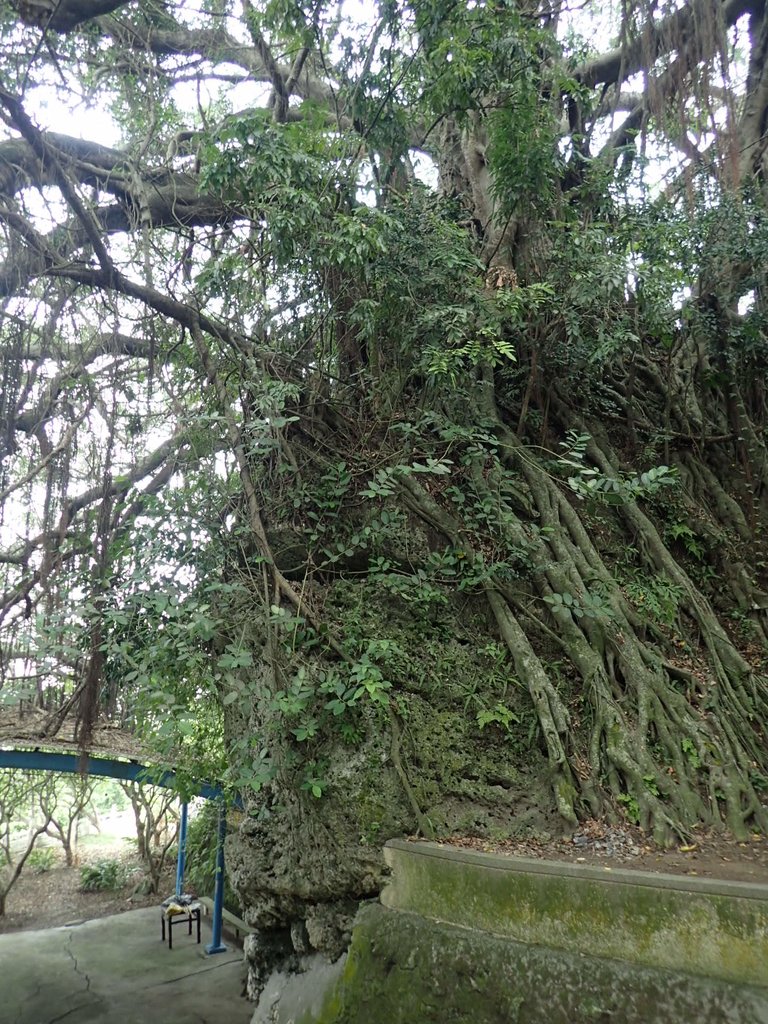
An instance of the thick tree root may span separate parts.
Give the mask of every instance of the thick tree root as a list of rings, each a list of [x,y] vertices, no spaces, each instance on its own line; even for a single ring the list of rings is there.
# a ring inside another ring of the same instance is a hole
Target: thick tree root
[[[549,599],[556,637],[578,673],[592,724],[585,759],[578,753],[586,747],[572,726],[568,710],[514,612],[515,596],[489,584],[485,592],[518,676],[526,685],[539,720],[550,763],[557,779],[553,786],[558,809],[569,824],[581,805],[593,812],[597,802],[617,802],[662,844],[688,834],[695,824],[725,825],[736,836],[743,839],[750,827],[767,828],[768,816],[752,780],[765,770],[766,756],[758,726],[768,711],[768,681],[754,672],[733,645],[708,601],[670,553],[653,523],[634,501],[626,501],[619,510],[636,544],[648,560],[649,571],[663,574],[681,590],[684,610],[697,626],[713,677],[707,683],[658,653],[661,636],[656,630],[653,648],[643,639],[648,630],[611,575],[580,518],[554,479],[534,460],[496,414],[487,392],[481,404],[487,417],[490,413],[508,471],[522,478],[539,521],[533,533],[505,504],[503,520],[510,547],[527,546],[540,571],[534,579],[540,600]],[[576,615],[575,608],[553,600],[555,594],[570,594],[576,599],[597,589],[611,611],[605,616]],[[593,441],[588,453],[604,474],[617,476],[613,461]],[[487,475],[475,466],[472,484],[485,499],[492,490]],[[448,535],[465,539],[468,532],[454,518]],[[432,512],[432,525],[440,525],[441,512]],[[720,506],[733,510],[722,494]]]

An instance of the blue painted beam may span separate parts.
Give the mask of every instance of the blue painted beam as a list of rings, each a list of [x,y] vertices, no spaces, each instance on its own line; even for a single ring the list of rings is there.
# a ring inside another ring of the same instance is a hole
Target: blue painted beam
[[[84,762],[82,755],[36,750],[0,749],[0,768],[18,768],[31,771],[45,771],[92,775],[161,786],[175,789],[176,777],[173,772],[167,771],[156,773],[146,766],[134,761],[125,761],[87,756]],[[209,800],[222,799],[223,793],[220,787],[207,784],[199,784],[196,789],[197,795]]]

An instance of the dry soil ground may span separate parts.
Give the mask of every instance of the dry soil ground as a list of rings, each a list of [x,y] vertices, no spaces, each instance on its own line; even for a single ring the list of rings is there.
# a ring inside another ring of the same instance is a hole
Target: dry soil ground
[[[8,896],[5,916],[0,918],[0,933],[21,930],[47,928],[107,916],[123,911],[156,905],[173,890],[175,865],[169,865],[161,895],[140,895],[134,891],[144,875],[134,851],[127,843],[111,840],[100,842],[92,839],[78,849],[78,866],[68,868],[56,847],[57,863],[51,870],[40,873],[27,866]],[[113,891],[81,892],[81,867],[105,859],[118,859],[124,865],[128,882],[121,889]]]
[[[595,820],[584,822],[573,835],[558,839],[546,838],[521,841],[503,840],[495,842],[474,838],[453,839],[450,844],[480,851],[543,859],[577,862],[609,868],[616,867],[673,874],[681,874],[755,883],[768,884],[768,837],[755,834],[743,843],[721,833],[714,833],[703,829],[696,831],[688,841],[667,850],[658,849],[638,830],[629,825],[614,826]]]

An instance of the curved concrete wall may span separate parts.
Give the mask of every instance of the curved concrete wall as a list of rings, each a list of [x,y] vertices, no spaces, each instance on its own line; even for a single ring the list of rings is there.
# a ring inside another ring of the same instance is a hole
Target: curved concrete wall
[[[254,1016],[254,1024],[564,1024],[768,1024],[768,887],[482,854],[431,843],[392,841],[384,848],[392,876],[378,903],[363,905],[357,917],[348,954],[332,967],[308,965],[304,973],[285,979]]]
[[[433,920],[483,931],[521,942],[742,983],[768,987],[768,886],[598,867],[478,853],[431,843],[389,842],[384,850],[393,878],[382,894],[382,904],[393,909],[413,912]]]

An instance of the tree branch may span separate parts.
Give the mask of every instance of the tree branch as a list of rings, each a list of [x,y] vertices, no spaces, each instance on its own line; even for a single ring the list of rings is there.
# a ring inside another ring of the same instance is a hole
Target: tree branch
[[[128,473],[114,477],[109,486],[108,493],[115,498],[124,494],[146,477],[151,475],[170,460],[175,464],[181,449],[187,442],[187,430],[182,430],[158,447],[148,456],[132,468]],[[51,537],[50,531],[44,531],[27,541],[20,547],[0,552],[0,563],[26,566],[33,552],[45,544]],[[76,514],[104,497],[104,483],[99,483],[66,502],[63,514],[70,524]]]
[[[682,38],[696,38],[698,17],[697,12],[708,0],[693,0],[658,22],[649,24],[638,39],[631,41],[627,46],[614,49],[576,68],[574,76],[582,85],[590,87],[625,80],[645,67],[649,67],[660,56],[677,48]],[[725,26],[731,26],[743,15],[755,10],[756,6],[762,6],[761,0],[718,0],[717,11]],[[714,38],[711,42],[711,49],[717,44]]]
[[[18,98],[0,87],[0,102],[9,113],[9,123],[21,133],[44,168],[50,167],[54,179],[66,201],[83,227],[104,274],[111,275],[113,271],[112,262],[91,211],[85,207],[64,170],[56,153],[52,148],[41,131],[31,121]]]
[[[243,44],[221,27],[198,29],[191,29],[178,25],[170,29],[153,28],[145,31],[110,16],[97,22],[105,36],[112,39],[117,46],[161,56],[190,56],[201,57],[211,62],[214,67],[219,64],[231,64],[244,69],[252,80],[274,85],[273,78],[258,47]],[[333,107],[332,87],[321,78],[308,72],[302,60],[302,68],[294,83],[296,95],[320,105]],[[286,83],[291,77],[292,67],[275,62],[275,67],[282,81]]]
[[[110,13],[125,5],[129,0],[23,0],[12,0],[12,4],[20,20],[27,25],[61,33],[69,32],[86,22]]]

